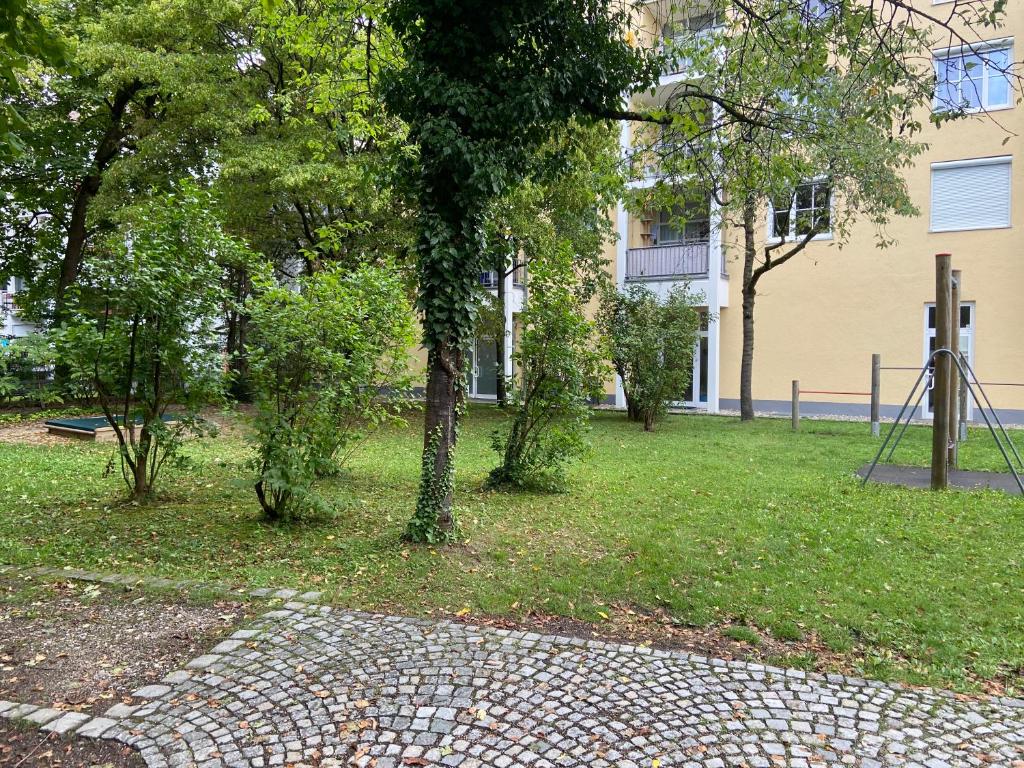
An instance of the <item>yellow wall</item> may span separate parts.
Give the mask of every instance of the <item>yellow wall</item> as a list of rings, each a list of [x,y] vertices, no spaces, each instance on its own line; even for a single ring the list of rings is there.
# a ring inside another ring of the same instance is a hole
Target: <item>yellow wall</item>
[[[963,270],[963,301],[975,301],[974,365],[982,382],[1024,382],[1024,237],[1024,105],[950,123],[940,128],[928,125],[927,114],[919,116],[926,126],[922,139],[931,146],[906,176],[919,217],[893,220],[885,231],[898,243],[885,250],[878,250],[871,225],[857,225],[841,250],[835,241],[816,241],[792,261],[763,277],[759,284],[755,321],[754,399],[789,401],[792,379],[800,379],[803,389],[869,391],[871,353],[881,353],[884,366],[919,366],[924,362],[924,305],[934,300],[934,253],[952,252],[954,268]],[[929,234],[931,163],[1012,154],[1011,228]],[[738,231],[725,232],[727,267],[731,277],[729,307],[721,310],[721,398],[738,400],[741,345],[741,267]],[[1005,28],[986,32],[985,39],[1014,38],[1013,57],[1019,61],[1024,51],[1024,0],[1010,0]],[[886,371],[882,377],[882,403],[902,405],[916,374]],[[996,408],[1024,409],[1024,388],[993,387],[988,390]],[[867,403],[867,398],[812,396],[804,399],[822,402]],[[631,219],[629,247],[637,245],[639,222]]]

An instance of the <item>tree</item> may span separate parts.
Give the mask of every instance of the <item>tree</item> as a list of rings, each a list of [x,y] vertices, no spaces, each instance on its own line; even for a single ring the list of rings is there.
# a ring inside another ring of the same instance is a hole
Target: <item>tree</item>
[[[418,151],[412,177],[418,208],[417,258],[419,278],[418,308],[422,311],[428,359],[422,476],[416,510],[406,532],[411,541],[451,540],[457,529],[453,509],[455,449],[463,390],[463,350],[472,337],[479,274],[488,268],[483,228],[491,203],[525,176],[532,156],[554,128],[577,116],[584,121],[619,113],[621,93],[654,81],[654,60],[627,41],[628,9],[611,0],[521,0],[497,3],[480,0],[397,0],[388,8],[387,19],[404,48],[406,66],[391,73],[384,90],[390,109],[405,120]]]
[[[22,156],[0,167],[0,228],[9,233],[0,264],[0,273],[25,276],[29,289],[21,304],[31,318],[58,322],[63,318],[66,298],[87,263],[91,246],[116,226],[118,211],[145,194],[167,192],[184,175],[203,176],[211,172],[211,151],[217,138],[232,130],[239,55],[230,31],[238,27],[239,4],[234,0],[110,3],[100,0],[71,3],[47,0],[42,5],[53,33],[74,54],[70,70],[38,69],[22,78],[22,87],[11,103],[25,119]]]
[[[281,285],[265,270],[247,307],[251,320],[250,368],[255,408],[255,491],[266,517],[274,522],[292,518],[304,510],[324,510],[326,506],[313,487],[318,478],[334,472],[361,440],[376,427],[399,418],[409,387],[408,352],[414,341],[412,309],[403,282],[394,269],[366,265],[352,272],[335,265],[299,279],[295,285]]]
[[[683,286],[672,289],[663,302],[645,285],[632,285],[621,292],[609,286],[602,293],[598,320],[612,364],[621,379],[630,419],[643,422],[644,431],[653,431],[656,422],[664,416],[670,403],[682,401],[692,378],[694,352],[701,316],[696,307],[700,299]]]
[[[921,150],[919,112],[931,110],[935,81],[929,52],[943,32],[970,45],[972,11],[954,9],[953,16],[967,24],[965,32],[929,15],[887,1],[888,15],[873,6],[841,3],[798,4],[784,0],[766,0],[741,6],[740,13],[725,17],[721,33],[681,39],[672,54],[690,60],[695,81],[668,98],[657,148],[650,147],[666,177],[639,205],[679,210],[692,199],[713,200],[720,214],[720,227],[738,226],[741,230],[743,348],[740,383],[742,420],[753,419],[754,312],[758,285],[766,275],[800,254],[818,236],[828,231],[835,245],[842,248],[855,221],[874,224],[878,246],[890,245],[884,226],[894,216],[915,214],[902,174]],[[729,103],[697,109],[689,89],[725,95]],[[763,239],[761,221],[767,213],[775,238]],[[977,26],[992,20],[986,14],[972,18]],[[944,112],[932,119],[949,119]]]
[[[504,359],[505,310],[504,278],[517,272],[526,275],[534,261],[546,252],[554,240],[564,241],[576,255],[571,277],[584,281],[592,293],[604,273],[603,249],[614,237],[613,223],[606,212],[621,199],[624,190],[618,129],[611,123],[584,124],[574,120],[555,129],[536,153],[527,176],[522,182],[493,202],[485,221],[486,261],[498,277],[494,300],[484,301],[479,314],[477,328],[478,337],[495,338],[498,359]],[[506,403],[506,381],[499,376],[497,396],[499,406]]]
[[[227,227],[243,237],[275,267],[283,279],[341,264],[352,270],[365,264],[390,265],[407,271],[412,259],[412,215],[396,191],[396,163],[406,149],[405,125],[385,109],[379,94],[379,70],[400,64],[391,34],[380,18],[384,4],[375,0],[284,0],[251,4],[234,37],[245,58],[237,79],[242,96],[236,110],[236,130],[228,132],[217,146],[219,169],[215,184]],[[246,349],[248,318],[241,310],[227,317],[229,353],[238,395],[246,396]],[[231,275],[231,288],[243,303],[252,288],[249,274]]]
[[[601,396],[605,369],[595,337],[594,324],[586,317],[586,306],[594,294],[594,276],[579,274],[576,251],[570,238],[557,236],[552,232],[541,253],[531,258],[529,302],[521,316],[522,329],[515,357],[518,373],[511,386],[508,423],[494,433],[493,446],[501,458],[501,464],[490,473],[489,483],[496,487],[558,489],[565,485],[565,466],[586,450],[585,434],[589,426],[590,404]]]
[[[67,48],[47,27],[43,19],[29,7],[27,0],[6,0],[0,8],[0,160],[9,161],[24,151],[24,145],[18,134],[27,128],[27,124],[10,99],[21,91],[20,75],[36,63],[56,69],[66,69],[70,64]]]
[[[148,498],[165,463],[177,457],[183,439],[190,433],[203,434],[208,426],[200,416],[201,408],[222,399],[225,381],[221,348],[216,328],[223,300],[220,263],[249,259],[246,247],[223,233],[210,211],[210,197],[187,183],[181,190],[124,212],[123,225],[105,239],[74,294],[73,313],[58,338],[59,357],[70,365],[72,379],[92,387],[117,440],[122,475],[134,501]]]

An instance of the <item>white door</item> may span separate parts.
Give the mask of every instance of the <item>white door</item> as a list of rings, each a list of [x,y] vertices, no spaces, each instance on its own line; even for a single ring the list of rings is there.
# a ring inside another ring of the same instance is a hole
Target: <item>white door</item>
[[[708,317],[707,313],[702,311],[697,341],[694,348],[693,368],[691,380],[685,395],[684,402],[687,407],[700,408],[706,408],[708,401],[708,352],[709,346]]]
[[[973,367],[974,361],[973,349],[974,343],[975,311],[975,303],[961,303],[960,312],[960,338],[959,345],[960,351],[966,358],[969,364]],[[927,360],[936,347],[936,313],[934,304],[926,304],[925,309],[924,323],[925,327],[924,350],[924,359]],[[932,409],[932,386],[929,386],[921,406],[921,418],[931,418],[933,414]],[[968,396],[968,409],[967,418],[971,420],[973,412],[973,400]],[[954,374],[959,377],[958,373]]]

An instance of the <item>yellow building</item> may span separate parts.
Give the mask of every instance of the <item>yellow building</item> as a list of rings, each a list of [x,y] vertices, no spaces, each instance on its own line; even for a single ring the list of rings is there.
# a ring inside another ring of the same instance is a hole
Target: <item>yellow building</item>
[[[1024,280],[1024,202],[1021,190],[1024,179],[1024,108],[1004,74],[983,65],[964,69],[962,62],[972,54],[958,49],[938,49],[932,52],[951,98],[966,100],[979,114],[936,128],[922,115],[928,149],[907,174],[908,189],[921,216],[894,219],[886,230],[898,243],[885,250],[877,248],[871,224],[857,225],[841,250],[829,233],[816,238],[794,260],[764,276],[758,285],[753,392],[757,411],[788,412],[792,380],[799,379],[804,390],[856,393],[869,392],[871,354],[880,353],[884,368],[921,369],[934,338],[934,254],[953,253],[954,268],[963,271],[961,344],[1001,416],[1024,424],[1024,302],[1020,298]],[[662,211],[632,217],[622,205],[617,212],[618,242],[608,253],[619,286],[640,281],[661,294],[685,279],[704,296],[710,320],[695,351],[694,382],[686,404],[712,412],[738,409],[742,337],[740,233],[719,226],[713,204],[689,215],[682,230]],[[699,9],[686,16],[662,0],[647,4],[647,27],[658,35],[693,34],[714,25],[715,19]],[[1024,33],[1024,1],[1010,0],[1003,29],[986,30],[986,58],[1015,61],[1015,39]],[[867,416],[868,396],[807,394],[802,400],[803,413]],[[881,383],[882,416],[894,416],[918,374],[912,370],[884,370]],[[685,62],[677,62],[674,72],[665,72],[651,100],[663,99],[686,77]],[[831,204],[812,183],[797,192],[795,206],[814,207]],[[643,168],[631,184],[642,187],[656,182],[657,169]],[[622,151],[633,152],[632,126],[622,125]],[[765,211],[764,238],[772,237],[773,218]],[[608,399],[624,406],[621,386]],[[928,417],[930,408],[926,397],[917,416]]]

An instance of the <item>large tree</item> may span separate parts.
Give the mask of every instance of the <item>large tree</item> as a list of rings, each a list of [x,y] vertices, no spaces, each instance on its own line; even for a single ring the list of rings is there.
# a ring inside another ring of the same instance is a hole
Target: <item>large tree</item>
[[[402,270],[411,261],[412,215],[395,191],[397,161],[406,146],[404,125],[386,111],[379,94],[380,69],[400,65],[392,36],[382,21],[383,0],[279,0],[251,4],[233,38],[240,51],[238,72],[241,97],[235,109],[237,129],[218,142],[216,188],[227,228],[243,237],[284,275],[291,277],[341,265],[350,271],[367,264],[397,264]],[[238,302],[226,321],[227,350],[236,373],[236,394],[245,395],[247,318]],[[239,271],[231,275],[231,291],[239,300],[251,291],[251,276]]]
[[[76,282],[97,234],[112,227],[113,212],[147,195],[167,189],[184,175],[200,175],[211,169],[211,148],[227,129],[236,99],[232,89],[239,55],[231,31],[237,28],[240,9],[236,0],[214,0],[200,4],[183,0],[131,3],[89,0],[72,4],[48,0],[42,5],[54,35],[74,52],[69,72],[40,67],[23,76],[21,90],[10,102],[24,119],[26,127],[19,135],[25,152],[0,168],[0,227],[10,235],[0,256],[0,273],[21,275],[29,280],[28,314],[40,319],[61,320],[68,291]]]
[[[23,118],[11,102],[14,96],[20,93],[23,74],[34,66],[41,65],[56,68],[65,68],[69,62],[67,49],[61,40],[48,29],[45,22],[26,0],[6,0],[0,7],[0,160],[8,160],[22,152],[23,144],[19,135],[27,126]]]
[[[418,152],[414,172],[414,190],[418,206],[418,239],[419,307],[422,313],[428,362],[421,491],[406,535],[414,541],[449,540],[457,530],[453,513],[454,457],[463,387],[463,349],[472,337],[479,272],[488,268],[483,224],[491,202],[522,178],[532,157],[552,129],[576,118],[619,114],[622,93],[654,81],[654,63],[628,40],[629,9],[614,0],[395,0],[386,16],[404,47],[406,66],[393,74],[386,91],[389,106],[406,121]]]
[[[400,65],[392,36],[380,18],[387,3],[377,0],[280,0],[254,4],[244,19],[236,39],[245,54],[239,68],[244,78],[245,99],[237,108],[243,114],[239,130],[218,144],[219,172],[218,186],[228,222],[271,258],[312,273],[325,264],[340,262],[352,268],[366,261],[387,262],[411,248],[411,217],[393,193],[397,160],[405,146],[405,130],[400,120],[388,114],[379,96],[380,69]]]

